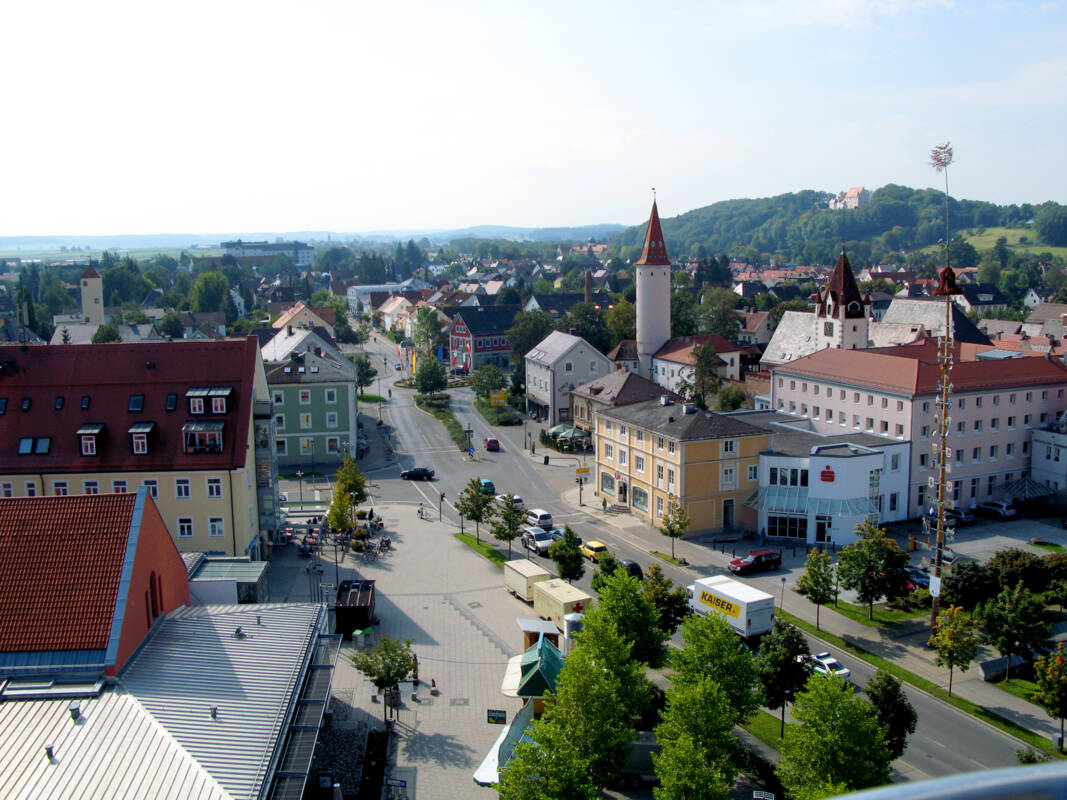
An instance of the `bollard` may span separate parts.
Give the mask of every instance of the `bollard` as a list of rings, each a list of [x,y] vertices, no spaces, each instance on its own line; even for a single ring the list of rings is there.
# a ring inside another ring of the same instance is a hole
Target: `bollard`
[[[543,464],[547,466],[548,464],[549,466],[549,457],[550,456],[546,455],[543,458]]]

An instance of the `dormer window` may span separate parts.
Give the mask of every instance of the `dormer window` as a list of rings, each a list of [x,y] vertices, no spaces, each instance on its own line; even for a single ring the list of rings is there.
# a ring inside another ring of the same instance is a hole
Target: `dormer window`
[[[189,453],[221,453],[223,449],[223,433],[225,422],[220,420],[199,420],[187,422],[182,429],[184,452]]]
[[[173,393],[166,395],[165,410],[169,412],[173,412],[176,408],[177,402],[177,394]]]
[[[77,432],[80,442],[80,447],[81,455],[86,456],[94,456],[98,454],[99,448],[98,436],[101,438],[104,430],[104,425],[99,423],[88,423],[81,426]]]
[[[133,394],[129,396],[128,407],[128,412],[142,412],[144,405],[144,394]]]
[[[62,410],[64,406],[64,396],[56,396],[54,404],[54,410]]]
[[[21,402],[21,410],[24,412],[30,410],[31,404],[31,397],[24,397]]]
[[[88,410],[90,406],[90,395],[84,395],[81,397],[80,408],[83,410]]]
[[[211,408],[212,414],[224,415],[228,413],[228,402],[233,390],[229,387],[212,387],[209,392],[209,396],[211,400]]]
[[[155,422],[138,422],[130,426],[128,433],[131,438],[131,447],[133,454],[138,455],[148,454],[149,438],[155,427]]]

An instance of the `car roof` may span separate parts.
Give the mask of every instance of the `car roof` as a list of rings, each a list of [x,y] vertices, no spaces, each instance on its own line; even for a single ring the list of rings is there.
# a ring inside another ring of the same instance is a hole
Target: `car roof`
[[[770,549],[761,549],[752,551],[747,555],[754,556],[770,554],[773,555],[777,555],[777,551]]]
[[[591,540],[585,543],[590,547],[607,547],[603,543],[598,540]]]

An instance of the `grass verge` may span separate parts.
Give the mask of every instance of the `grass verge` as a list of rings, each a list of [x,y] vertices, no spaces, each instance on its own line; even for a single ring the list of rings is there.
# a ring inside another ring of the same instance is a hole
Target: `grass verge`
[[[781,741],[779,737],[781,723],[779,718],[759,708],[755,716],[742,727],[768,746],[777,751],[781,749]]]
[[[444,425],[454,443],[461,451],[466,452],[468,448],[468,441],[466,433],[459,422],[449,408],[449,400],[447,395],[438,395],[432,399],[425,395],[416,395],[415,400],[417,407],[433,416]]]
[[[891,625],[930,615],[930,609],[899,610],[890,608],[883,604],[875,604],[873,611],[873,619],[868,619],[867,607],[853,604],[839,600],[835,611],[844,616],[868,627],[877,628],[887,625]]]
[[[688,566],[688,562],[683,559],[675,558],[668,554],[656,551],[651,551],[651,554],[675,566],[683,567]]]
[[[1017,696],[1031,703],[1031,694],[1035,692],[1040,688],[1036,682],[1018,678],[1013,678],[1006,681],[1000,681],[994,684],[1001,689]]]
[[[370,403],[388,402],[387,399],[377,394],[369,393],[362,393],[356,396],[359,402]]]
[[[502,568],[507,559],[505,555],[497,550],[485,540],[479,542],[474,535],[463,533],[457,533],[453,535],[460,541],[472,550],[485,558],[498,567]]]
[[[944,688],[911,672],[888,660],[824,630],[816,631],[815,626],[787,612],[778,610],[780,616],[802,630],[827,642],[863,660],[878,669],[884,670],[900,680],[924,691],[964,712],[976,717],[1021,740],[1038,751],[1059,759],[1065,758],[1051,742],[1006,718],[982,706],[954,695],[950,697]]]
[[[495,426],[510,425],[516,425],[521,424],[522,419],[516,411],[509,407],[491,406],[485,398],[480,397],[476,397],[474,404],[476,408],[488,424]]]
[[[1064,546],[1055,543],[1034,541],[1030,544],[1039,548],[1052,552],[1064,552]]]

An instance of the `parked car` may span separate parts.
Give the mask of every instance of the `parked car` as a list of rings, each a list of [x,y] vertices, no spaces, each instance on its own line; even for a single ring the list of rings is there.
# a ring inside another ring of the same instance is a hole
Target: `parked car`
[[[727,568],[736,575],[746,575],[755,572],[779,569],[781,565],[781,557],[777,551],[767,549],[751,551],[747,556],[731,561]]]
[[[930,584],[930,578],[928,574],[918,567],[909,567],[907,570],[908,577],[913,589],[928,589]]]
[[[486,437],[484,440],[484,447],[486,451],[495,452],[500,450],[500,441],[495,437]]]
[[[434,469],[429,467],[415,467],[401,471],[400,477],[405,480],[432,480],[435,474]]]
[[[816,674],[820,674],[826,677],[842,677],[846,682],[850,682],[851,672],[832,656],[830,652],[821,652],[810,657],[810,661]]]
[[[496,488],[494,484],[491,480],[487,479],[480,479],[481,491],[485,494],[496,495]]]
[[[398,371],[402,371],[403,368],[401,363],[397,362],[395,365],[395,370]]]
[[[555,540],[562,540],[564,537],[565,529],[561,528],[551,528],[546,532]],[[576,535],[577,542],[580,546],[582,543],[582,538]]]
[[[512,499],[515,506],[520,509],[524,509],[524,500],[518,495],[512,495]],[[502,505],[506,502],[508,495],[506,494],[496,495],[495,499],[498,504]]]
[[[981,503],[977,506],[977,510],[981,513],[1003,521],[1017,516],[1018,512],[1011,502],[994,500]]]
[[[608,548],[602,542],[595,540],[591,540],[580,545],[581,554],[592,561],[598,561],[601,555],[608,552]]]
[[[527,527],[521,537],[521,543],[524,548],[535,552],[540,555],[546,555],[550,546],[555,541],[544,529],[537,527]]]
[[[528,511],[526,517],[527,524],[539,526],[547,531],[553,527],[551,514],[543,509],[535,508]]]
[[[945,508],[945,523],[946,527],[963,526],[971,524],[976,521],[975,515],[970,510],[955,508]],[[929,509],[924,516],[929,522],[931,528],[936,527],[937,516],[936,509]]]
[[[643,580],[644,575],[641,567],[635,562],[631,560],[618,560],[618,565],[625,570],[627,574],[639,580]]]

